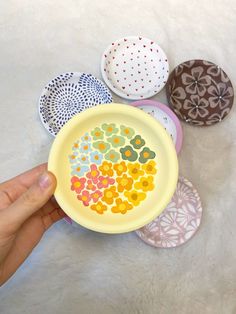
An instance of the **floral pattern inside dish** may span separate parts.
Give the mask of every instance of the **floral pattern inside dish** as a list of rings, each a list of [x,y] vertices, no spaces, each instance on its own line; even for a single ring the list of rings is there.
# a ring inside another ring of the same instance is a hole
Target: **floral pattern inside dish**
[[[134,129],[124,125],[120,125],[113,123],[105,124],[98,126],[86,133],[77,141],[73,144],[71,153],[69,156],[69,161],[71,169],[71,189],[75,194],[78,200],[84,205],[98,214],[103,214],[107,212],[125,214],[146,199],[149,192],[154,190],[155,186],[155,176],[157,172],[156,154],[151,148],[147,146],[146,141],[141,135],[135,133]]]

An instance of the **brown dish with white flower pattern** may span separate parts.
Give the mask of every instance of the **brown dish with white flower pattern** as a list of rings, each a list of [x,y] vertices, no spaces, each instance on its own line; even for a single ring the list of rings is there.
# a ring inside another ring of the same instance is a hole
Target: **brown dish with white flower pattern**
[[[179,118],[180,118],[188,123],[201,126],[209,126],[222,121],[228,114],[233,106],[234,94],[232,83],[226,73],[218,66],[211,62],[202,60],[190,60],[179,65],[172,71],[167,84],[167,96],[169,103]]]

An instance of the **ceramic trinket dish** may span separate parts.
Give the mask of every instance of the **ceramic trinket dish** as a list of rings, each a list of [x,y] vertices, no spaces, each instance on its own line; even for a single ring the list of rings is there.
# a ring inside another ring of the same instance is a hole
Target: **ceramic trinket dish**
[[[68,216],[75,222],[95,231],[110,233],[121,233],[136,230],[149,222],[159,215],[169,202],[175,190],[178,176],[178,163],[175,149],[172,141],[162,126],[149,115],[136,108],[126,105],[113,104],[109,105],[102,105],[88,109],[68,121],[58,134],[52,146],[49,158],[48,167],[55,175],[57,179],[57,188],[55,192],[55,196],[58,203]]]
[[[234,98],[234,93],[232,84],[226,73],[218,66],[211,62],[202,60],[191,60],[178,65],[172,72],[169,78],[167,86],[167,95],[169,103],[179,118],[188,123],[200,126],[209,126],[222,121],[229,113],[232,107]]]
[[[156,94],[163,88],[167,81],[169,73],[169,67],[166,55],[160,46],[152,40],[143,37],[135,36],[131,36],[129,37],[122,38],[112,43],[105,51],[102,56],[101,65],[101,70],[104,81],[112,91],[121,97],[129,99],[143,99],[148,98]]]
[[[152,246],[160,248],[169,248],[178,246],[183,244],[193,237],[200,225],[202,214],[202,208],[200,198],[198,192],[188,180],[182,177],[180,177],[178,181],[177,187],[171,201],[161,215],[144,227],[136,231],[137,234],[143,241]]]
[[[111,94],[105,85],[99,80],[90,74],[75,72],[68,72],[58,76],[48,83],[43,90],[39,100],[39,112],[41,120],[45,128],[54,136],[58,133],[64,124],[75,115],[86,109],[99,104],[110,103],[112,102],[112,98]]]

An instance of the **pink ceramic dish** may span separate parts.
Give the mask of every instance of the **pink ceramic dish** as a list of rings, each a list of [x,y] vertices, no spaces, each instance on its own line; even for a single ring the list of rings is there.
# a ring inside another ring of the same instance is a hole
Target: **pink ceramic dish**
[[[136,234],[146,243],[152,246],[160,248],[167,248],[176,247],[185,243],[192,238],[198,229],[199,228],[202,216],[202,208],[199,194],[192,184],[186,179],[180,176],[175,193],[170,202],[162,214],[155,219],[150,223],[136,231]]]
[[[132,103],[130,105],[137,107],[141,109],[147,113],[151,115],[160,122],[163,127],[165,128],[167,132],[171,137],[175,145],[175,146],[177,153],[179,153],[181,149],[183,140],[183,133],[181,125],[179,119],[169,107],[159,102],[151,100],[140,100]]]

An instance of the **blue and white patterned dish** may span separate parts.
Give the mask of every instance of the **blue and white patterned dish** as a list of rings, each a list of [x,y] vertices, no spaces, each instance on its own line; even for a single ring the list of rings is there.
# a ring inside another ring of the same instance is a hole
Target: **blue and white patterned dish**
[[[75,115],[90,107],[100,104],[111,103],[112,101],[112,96],[105,84],[90,74],[75,72],[65,73],[58,76],[48,83],[43,90],[39,100],[39,112],[41,120],[45,128],[55,137],[63,125]]]

